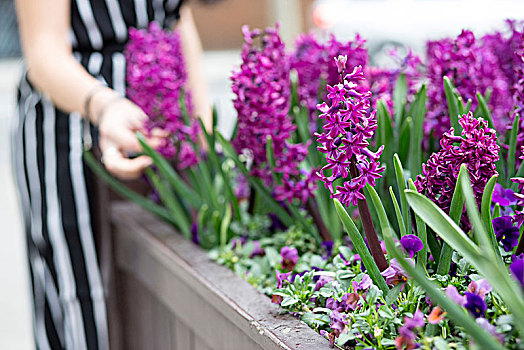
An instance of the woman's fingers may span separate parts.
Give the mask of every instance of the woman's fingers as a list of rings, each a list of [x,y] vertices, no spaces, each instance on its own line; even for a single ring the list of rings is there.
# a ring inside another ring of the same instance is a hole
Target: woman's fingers
[[[143,172],[146,168],[152,165],[152,160],[147,156],[141,156],[133,159],[129,159],[122,156],[121,152],[111,152],[111,153],[103,155],[104,164],[107,170],[117,177],[123,180],[129,180],[138,178]]]

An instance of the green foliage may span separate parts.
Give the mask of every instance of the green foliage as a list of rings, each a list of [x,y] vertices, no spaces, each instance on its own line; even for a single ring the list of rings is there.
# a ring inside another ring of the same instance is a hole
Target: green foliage
[[[490,236],[480,218],[472,192],[468,175],[463,177],[461,183],[469,217],[471,221],[479,244],[469,238],[451,218],[427,198],[410,190],[406,191],[408,201],[413,209],[441,238],[461,255],[487,279],[514,315],[516,325],[522,334],[524,330],[524,300],[522,292],[516,282],[510,276],[506,266],[496,255]]]

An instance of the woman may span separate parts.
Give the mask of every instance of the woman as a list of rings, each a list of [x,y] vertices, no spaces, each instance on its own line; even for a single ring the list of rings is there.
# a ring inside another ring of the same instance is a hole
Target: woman
[[[105,301],[95,247],[93,217],[94,212],[92,175],[82,160],[82,150],[98,139],[105,167],[120,179],[137,178],[152,161],[146,156],[128,159],[125,154],[142,150],[133,133],[141,128],[146,117],[139,107],[125,98],[125,61],[122,53],[130,27],[146,28],[153,19],[166,27],[179,19],[181,0],[15,0],[26,69],[19,86],[19,123],[14,135],[14,161],[25,223],[33,296],[35,341],[38,349],[109,349]],[[180,25],[188,67],[190,89],[201,79],[193,68],[199,47],[190,13],[183,13]],[[200,115],[209,115],[204,95],[199,93],[200,89],[193,89],[196,106]],[[158,144],[164,135],[161,131],[155,131],[149,141],[153,145]]]

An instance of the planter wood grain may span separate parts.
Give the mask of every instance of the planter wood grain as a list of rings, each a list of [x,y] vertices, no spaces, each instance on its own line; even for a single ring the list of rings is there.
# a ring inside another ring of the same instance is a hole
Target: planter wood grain
[[[232,271],[211,261],[204,251],[175,232],[172,228],[149,213],[130,203],[115,203],[112,207],[112,215],[116,271],[118,284],[118,302],[122,320],[123,348],[128,349],[224,350],[275,349],[329,349],[328,342],[303,323],[287,314],[280,314],[279,307],[245,281],[234,275]]]

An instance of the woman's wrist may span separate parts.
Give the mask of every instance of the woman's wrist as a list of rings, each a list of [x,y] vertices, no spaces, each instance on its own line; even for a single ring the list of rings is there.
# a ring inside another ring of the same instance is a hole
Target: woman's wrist
[[[92,98],[90,102],[89,109],[89,117],[91,122],[95,125],[99,125],[100,121],[101,114],[105,111],[108,105],[113,102],[123,97],[115,91],[108,87],[105,87],[95,94]]]

